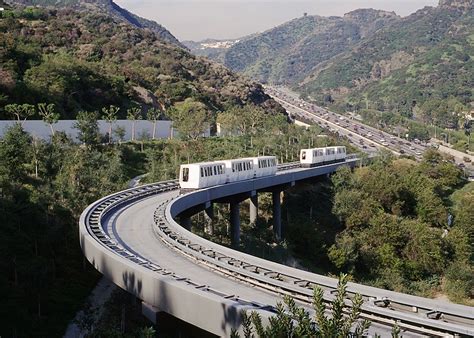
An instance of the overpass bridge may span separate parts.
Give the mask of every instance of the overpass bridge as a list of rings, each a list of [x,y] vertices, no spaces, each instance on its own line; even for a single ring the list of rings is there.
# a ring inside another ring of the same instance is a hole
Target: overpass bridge
[[[282,165],[275,176],[266,177],[208,188],[181,195],[177,181],[160,182],[130,189],[107,196],[92,204],[82,213],[80,220],[80,243],[84,254],[94,267],[116,284],[141,299],[143,312],[149,318],[155,321],[157,312],[163,311],[218,336],[229,336],[232,329],[241,327],[241,310],[256,310],[265,318],[274,314],[276,303],[285,295],[291,295],[299,305],[311,308],[313,286],[320,286],[324,291],[325,301],[330,302],[334,297],[337,280],[260,259],[208,241],[189,231],[189,216],[204,209],[211,218],[213,203],[229,203],[231,211],[231,235],[233,245],[238,244],[240,233],[239,207],[243,200],[250,199],[251,218],[256,216],[258,205],[258,194],[263,191],[272,193],[275,237],[281,237],[280,192],[298,182],[333,173],[340,165],[356,166],[358,159],[352,158],[345,162],[305,169],[295,164]],[[372,321],[371,331],[390,336],[390,328],[396,324],[401,328],[404,336],[474,336],[474,308],[432,300],[365,286],[349,282],[348,290],[350,297],[359,292],[365,300],[361,316]],[[176,219],[180,219],[183,226],[177,223]]]

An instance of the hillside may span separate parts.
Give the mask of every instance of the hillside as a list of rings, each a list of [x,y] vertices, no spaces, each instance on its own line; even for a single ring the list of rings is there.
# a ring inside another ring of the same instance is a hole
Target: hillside
[[[158,101],[170,105],[190,97],[202,102],[214,113],[236,105],[256,104],[261,105],[271,113],[282,112],[282,108],[267,96],[260,85],[246,81],[222,66],[191,54],[186,50],[165,41],[157,34],[148,29],[138,28],[104,12],[95,10],[79,11],[68,8],[57,9],[43,8],[19,8],[12,11],[4,11],[0,24],[0,108],[9,103],[33,103],[43,102],[54,103],[64,118],[74,118],[76,113],[81,110],[99,111],[103,107],[111,104],[126,108],[135,103],[158,106]],[[0,118],[8,118],[4,112],[0,110]]]
[[[306,16],[296,19],[270,30],[241,41],[230,48],[225,52],[224,63],[228,67],[264,82],[289,83],[297,83],[312,73],[312,69],[319,64],[343,52],[367,36],[392,22],[400,20],[394,13],[366,9],[362,9],[347,14],[343,17]]]
[[[260,81],[287,85],[322,105],[330,105],[339,111],[367,109],[387,112],[448,128],[459,128],[461,118],[451,112],[464,112],[472,110],[474,79],[474,29],[473,2],[469,0],[441,0],[437,7],[426,7],[406,17],[401,18],[392,13],[367,9],[356,10],[341,17],[330,17],[308,16],[296,19],[270,30],[241,41],[212,58],[223,61],[226,66]]]
[[[368,106],[374,109],[392,111],[410,116],[414,112],[421,109],[427,98],[445,100],[448,107],[444,110],[454,111],[456,104],[467,105],[472,101],[472,90],[474,86],[474,26],[473,3],[468,0],[445,1],[435,8],[427,7],[380,30],[350,50],[320,65],[313,70],[313,74],[304,81],[298,89],[320,101],[323,94],[330,94],[334,100],[345,99],[355,106]]]
[[[35,6],[47,6],[59,8],[69,7],[78,10],[98,10],[110,15],[119,20],[127,22],[139,28],[147,28],[151,30],[164,40],[180,46],[184,47],[167,29],[154,21],[145,19],[130,12],[119,6],[111,0],[18,0],[14,1],[8,1],[12,3]]]

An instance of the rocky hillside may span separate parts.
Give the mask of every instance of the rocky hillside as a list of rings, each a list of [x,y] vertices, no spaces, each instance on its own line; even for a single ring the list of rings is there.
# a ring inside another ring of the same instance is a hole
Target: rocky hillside
[[[312,73],[313,68],[350,48],[369,35],[385,26],[401,19],[393,13],[368,9],[362,9],[347,14],[343,17],[305,16],[291,21],[268,31],[243,40],[230,48],[225,52],[224,63],[227,67],[245,74],[264,82],[288,83],[292,84],[300,82]]]
[[[41,6],[61,8],[69,7],[78,10],[88,10],[101,11],[118,19],[129,23],[139,28],[147,28],[151,30],[164,40],[178,45],[182,47],[184,46],[164,27],[154,21],[145,19],[130,12],[119,6],[111,0],[16,0],[14,1],[10,0],[6,2],[18,4],[37,6]]]
[[[0,22],[0,118],[6,118],[3,106],[10,103],[33,103],[44,102],[55,103],[64,118],[73,118],[79,110],[99,110],[104,106],[111,104],[126,108],[135,103],[159,106],[159,102],[170,104],[192,97],[204,103],[215,113],[236,105],[259,104],[272,113],[281,112],[282,108],[267,96],[260,85],[246,81],[224,67],[208,60],[191,55],[188,51],[166,41],[158,34],[149,29],[139,28],[104,12],[96,10],[80,11],[70,8],[53,9],[47,8],[17,7],[3,13]]]

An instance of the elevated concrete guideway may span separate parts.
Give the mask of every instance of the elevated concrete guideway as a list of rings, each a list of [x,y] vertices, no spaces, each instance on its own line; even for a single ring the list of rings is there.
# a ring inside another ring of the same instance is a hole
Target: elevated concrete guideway
[[[272,315],[274,307],[284,294],[291,294],[301,304],[309,307],[313,288],[316,284],[325,290],[325,301],[331,301],[337,283],[334,279],[310,273],[263,260],[210,242],[188,231],[177,223],[174,218],[193,210],[206,210],[212,218],[210,207],[213,202],[238,203],[244,198],[255,198],[260,191],[280,190],[302,180],[331,173],[342,164],[333,164],[327,166],[309,169],[298,168],[294,165],[282,166],[276,176],[235,183],[201,190],[180,196],[177,181],[167,181],[131,189],[108,196],[90,205],[83,213],[80,220],[80,242],[85,256],[94,266],[117,285],[135,295],[144,302],[143,311],[152,320],[158,311],[163,311],[216,335],[229,337],[231,329],[240,327],[240,310],[258,310],[264,318]],[[396,320],[404,332],[404,336],[441,335],[448,333],[473,334],[474,314],[472,308],[410,296],[350,283],[348,289],[350,293],[361,293],[366,301],[363,307],[363,316],[373,321],[373,331],[390,336],[390,328]],[[357,160],[353,159],[345,163],[351,166],[356,165]],[[238,218],[236,210],[233,217]]]

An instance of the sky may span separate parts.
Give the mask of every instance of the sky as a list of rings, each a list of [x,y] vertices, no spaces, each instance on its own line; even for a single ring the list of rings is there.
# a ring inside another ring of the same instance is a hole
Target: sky
[[[254,33],[261,32],[308,13],[310,15],[333,16],[341,16],[346,13],[359,8],[372,8],[393,11],[402,16],[406,16],[425,6],[436,6],[439,0],[290,0],[155,0],[114,0],[117,4],[142,17],[156,21],[165,27],[181,41],[188,40],[198,41],[209,38],[222,39],[234,39]]]

